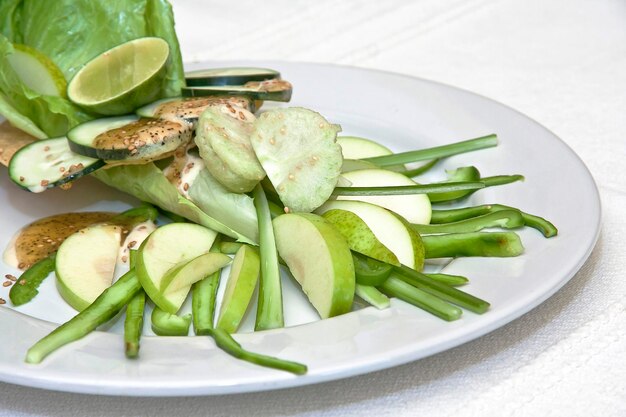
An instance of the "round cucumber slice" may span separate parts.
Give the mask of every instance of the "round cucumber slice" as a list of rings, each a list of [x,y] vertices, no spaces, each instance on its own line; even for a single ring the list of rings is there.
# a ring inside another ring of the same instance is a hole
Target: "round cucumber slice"
[[[244,67],[225,67],[223,68],[216,68],[193,71],[185,73],[186,84],[189,86],[225,86],[242,85],[251,81],[263,81],[271,79],[280,79],[280,72],[266,68]]]
[[[71,151],[66,137],[48,139],[36,141],[22,148],[14,154],[9,163],[9,174],[12,181],[21,187],[32,192],[42,192],[47,189],[67,184],[104,166],[104,161],[77,154]]]
[[[46,55],[31,47],[20,44],[14,44],[14,52],[6,56],[6,59],[22,82],[28,87],[39,94],[64,97],[66,96],[67,83],[62,72]]]
[[[70,100],[80,106],[91,111],[105,115],[119,115],[132,112],[137,108],[158,98],[161,93],[161,88],[166,72],[166,65],[170,53],[168,44],[164,39],[153,37],[145,37],[129,41],[115,47],[101,54],[90,61],[78,71],[69,83],[67,93]]]
[[[75,152],[109,161],[123,161],[127,163],[143,163],[168,156],[181,146],[191,141],[192,127],[185,123],[181,123],[160,119],[140,119],[134,115],[97,119],[82,124],[69,131],[70,148]]]
[[[183,87],[182,91],[182,95],[186,97],[195,97],[223,95],[234,96],[244,96],[254,100],[262,100],[283,102],[287,102],[291,99],[292,91],[292,86],[288,81],[277,79],[264,81],[254,81],[241,85],[197,87]]]

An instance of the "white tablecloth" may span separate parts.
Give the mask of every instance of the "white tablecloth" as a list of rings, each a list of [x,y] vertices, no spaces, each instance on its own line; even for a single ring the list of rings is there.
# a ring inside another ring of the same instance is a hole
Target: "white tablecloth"
[[[626,3],[618,0],[523,0],[436,0],[264,1],[240,0],[236,2],[176,0],[174,7],[185,62],[210,59],[276,59],[335,63],[388,70],[436,80],[471,90],[512,106],[548,127],[569,144],[587,164],[598,183],[603,203],[603,229],[597,246],[585,266],[564,288],[538,308],[510,324],[476,341],[412,364],[346,380],[282,391],[219,397],[189,398],[136,398],[102,397],[50,392],[0,383],[0,416],[275,416],[279,415],[318,416],[585,416],[626,416]]]

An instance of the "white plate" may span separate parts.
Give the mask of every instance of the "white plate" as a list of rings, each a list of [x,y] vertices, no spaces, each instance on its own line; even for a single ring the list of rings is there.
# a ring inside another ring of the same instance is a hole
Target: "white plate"
[[[49,280],[38,297],[19,312],[0,307],[0,380],[46,389],[101,394],[171,396],[237,393],[298,386],[348,377],[413,361],[453,347],[490,332],[529,311],[562,287],[580,268],[596,243],[600,222],[600,203],[594,180],[580,159],[556,136],[526,116],[489,99],[445,85],[391,73],[327,65],[277,62],[220,63],[216,65],[244,64],[276,68],[296,86],[291,105],[310,107],[343,126],[344,133],[376,138],[398,151],[438,145],[497,132],[501,142],[499,147],[449,158],[436,169],[441,179],[442,169],[475,164],[484,175],[522,173],[527,181],[476,192],[467,204],[504,203],[548,218],[558,226],[560,232],[557,238],[545,239],[533,228],[519,232],[527,250],[522,257],[505,259],[465,258],[452,263],[446,270],[470,276],[471,284],[464,289],[491,302],[491,311],[481,316],[466,312],[462,319],[448,324],[402,302],[394,302],[389,310],[364,309],[335,318],[278,330],[236,335],[243,346],[255,351],[303,362],[310,367],[307,375],[299,377],[238,361],[217,350],[208,337],[164,338],[144,337],[139,360],[125,360],[119,334],[99,331],[51,355],[40,365],[27,365],[22,361],[27,348],[54,328],[55,324],[31,317],[44,317],[55,323],[64,320],[73,312],[55,298],[53,281]],[[53,213],[101,209],[124,209],[133,200],[90,180],[80,181],[70,193],[57,190],[36,196],[19,190],[9,182],[5,169],[0,170],[0,200],[3,204],[0,219],[0,246],[4,247],[15,230],[33,220]],[[3,274],[17,272],[3,264],[0,269]],[[0,296],[8,300],[6,288],[0,286]],[[306,321],[306,313],[294,322]],[[189,69],[210,66],[206,63]]]

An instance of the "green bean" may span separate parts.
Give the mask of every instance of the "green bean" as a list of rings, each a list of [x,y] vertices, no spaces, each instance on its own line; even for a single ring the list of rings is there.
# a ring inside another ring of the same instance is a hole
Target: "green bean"
[[[462,276],[440,273],[424,273],[424,275],[434,280],[450,286],[461,286],[466,284],[469,282],[468,278]]]
[[[55,270],[56,251],[45,258],[35,263],[24,272],[12,287],[9,293],[9,297],[13,305],[17,306],[25,304],[34,298],[38,293],[38,288],[43,281]]]
[[[171,314],[155,306],[151,315],[151,326],[154,333],[160,336],[184,336],[188,335],[192,317],[191,313],[183,316],[179,316],[175,314]]]
[[[212,290],[209,285],[200,290],[192,292],[192,311],[194,318],[194,330],[197,335],[207,335],[213,338],[218,348],[235,357],[258,365],[287,371],[298,374],[304,374],[307,370],[306,366],[301,364],[276,358],[258,354],[244,350],[232,337],[232,336],[223,330],[214,328],[213,322],[213,318],[216,295],[216,291]],[[195,316],[203,316],[203,320],[195,320]],[[215,286],[219,285],[219,274],[216,280]],[[210,278],[205,278],[202,282]]]
[[[307,370],[306,365],[291,361],[287,361],[269,356],[247,351],[227,332],[221,329],[208,329],[209,334],[214,340],[217,346],[225,352],[234,357],[248,362],[262,366],[285,371],[300,375],[306,374]]]
[[[462,314],[462,310],[455,306],[427,292],[413,286],[405,282],[396,276],[398,274],[393,274],[378,288],[384,293],[390,296],[398,298],[430,313],[447,321],[451,321],[459,319]]]
[[[143,328],[145,304],[145,292],[142,290],[137,293],[130,301],[126,307],[124,327],[125,353],[126,357],[131,358],[135,358],[138,356],[140,345],[140,340]],[[129,250],[129,264],[131,269],[134,269],[137,255],[137,250]]]
[[[518,235],[513,232],[472,232],[470,233],[460,233],[437,235],[426,235],[422,237],[426,258],[467,257],[512,257],[520,255],[525,250]]]
[[[216,301],[217,293],[221,277],[221,269],[214,273],[195,283],[192,288],[192,311],[194,331],[198,335],[208,335],[205,329],[213,328],[213,323],[216,305]],[[221,242],[219,235],[210,250],[212,252],[221,252],[221,245],[226,242]]]
[[[357,283],[355,287],[355,294],[365,301],[369,304],[380,310],[388,308],[390,304],[389,298],[374,286],[363,285]]]
[[[476,313],[481,314],[487,311],[490,305],[488,302],[464,292],[446,284],[442,283],[408,267],[403,265],[399,267],[394,267],[394,273],[392,273],[392,278],[395,277],[413,286],[441,299],[467,309]]]
[[[383,186],[361,187],[336,187],[332,194],[336,196],[340,195],[345,196],[365,196],[388,195],[399,195],[422,194],[439,193],[456,192],[459,190],[476,190],[486,187],[481,181],[460,181],[456,182],[429,184],[397,186]]]
[[[430,224],[426,225],[418,224],[411,224],[411,228],[422,235],[427,234],[456,233],[463,233],[480,231],[485,228],[494,227],[498,227],[507,229],[518,228],[524,226],[524,220],[520,211],[513,210],[504,210],[450,223],[440,224]]]
[[[280,272],[271,215],[267,199],[262,187],[259,183],[253,191],[254,204],[258,220],[259,232],[260,265],[259,288],[256,319],[255,330],[267,330],[277,328],[284,327],[283,305]]]
[[[499,204],[488,204],[478,206],[462,208],[442,210],[432,210],[431,224],[437,224],[455,222],[486,214],[512,209],[517,210],[516,208]],[[518,210],[521,212],[525,225],[540,231],[547,239],[558,234],[557,228],[549,221],[541,217]]]
[[[139,355],[140,339],[143,327],[145,303],[145,293],[143,290],[138,292],[129,302],[126,308],[125,316],[124,329],[125,353],[126,357],[131,358],[135,358]]]
[[[83,337],[111,319],[128,303],[137,292],[141,290],[141,286],[135,273],[133,269],[124,275],[110,287],[103,292],[94,302],[67,322],[61,325],[39,341],[28,350],[25,360],[29,363],[40,363],[48,354],[65,345]]]
[[[496,146],[498,142],[496,134],[492,134],[486,136],[436,147],[375,157],[368,158],[364,158],[365,161],[371,162],[381,167],[433,159],[446,157],[459,154]]]

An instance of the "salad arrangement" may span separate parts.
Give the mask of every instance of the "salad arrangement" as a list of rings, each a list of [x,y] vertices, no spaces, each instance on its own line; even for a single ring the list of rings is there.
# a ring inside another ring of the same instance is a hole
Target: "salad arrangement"
[[[441,158],[498,145],[495,134],[435,148],[396,153],[369,139],[337,135],[342,128],[311,109],[284,106],[263,111],[263,101],[289,102],[293,86],[275,70],[260,68],[211,69],[184,74],[169,5],[162,1],[134,1],[123,8],[143,7],[146,31],[119,32],[99,40],[85,30],[85,37],[99,44],[92,56],[50,48],[33,38],[26,23],[9,27],[0,38],[0,111],[12,124],[39,139],[12,155],[8,173],[17,185],[35,193],[59,186],[65,188],[87,174],[145,201],[144,205],[90,224],[67,237],[26,270],[11,289],[10,298],[16,306],[34,299],[39,283],[54,270],[61,296],[80,313],[31,347],[25,361],[37,364],[53,351],[87,334],[125,310],[125,347],[128,358],[138,357],[146,300],[154,305],[150,322],[156,335],[187,335],[193,322],[194,334],[211,336],[223,351],[250,362],[299,374],[306,373],[306,365],[245,351],[233,338],[258,287],[256,331],[284,327],[280,271],[289,271],[322,319],[351,312],[355,295],[378,309],[389,308],[389,297],[396,297],[448,321],[459,319],[465,309],[482,315],[490,304],[456,288],[469,280],[463,276],[422,273],[426,259],[465,256],[517,256],[524,251],[518,235],[511,231],[483,232],[485,228],[511,229],[528,226],[548,237],[556,236],[557,230],[549,221],[514,208],[496,204],[462,208],[436,208],[437,204],[461,201],[481,188],[503,185],[524,179],[520,174],[483,177],[475,166],[463,167],[447,172],[447,181],[420,185],[412,179],[433,168]],[[231,264],[220,311],[216,313],[216,298],[223,268]],[[29,22],[26,4],[13,9],[13,21]],[[113,283],[115,264],[129,263],[129,271]],[[192,315],[177,315],[191,293]],[[155,223],[159,212],[174,221],[157,228]],[[119,16],[103,6],[103,17],[113,24]]]

